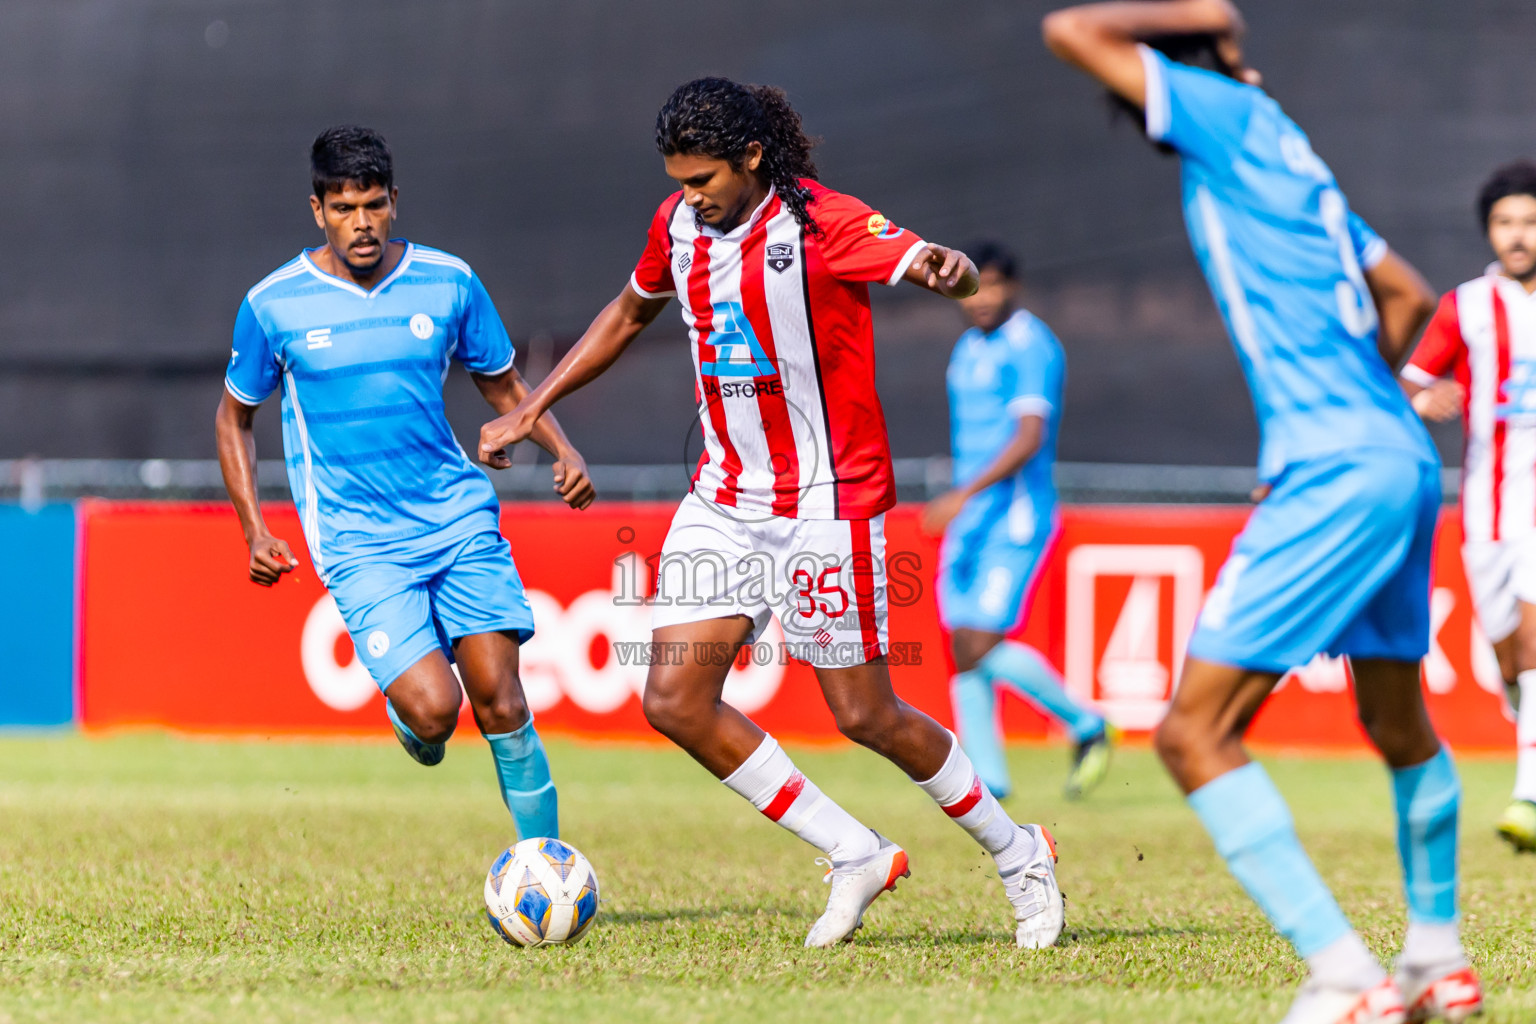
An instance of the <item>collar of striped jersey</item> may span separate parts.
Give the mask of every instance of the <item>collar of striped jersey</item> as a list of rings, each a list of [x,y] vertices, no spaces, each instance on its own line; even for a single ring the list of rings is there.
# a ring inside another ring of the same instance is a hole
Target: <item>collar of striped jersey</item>
[[[701,233],[711,238],[738,239],[745,236],[760,219],[776,197],[776,188],[771,185],[766,197],[748,218],[729,232],[722,232],[711,225],[699,223]]]
[[[1496,260],[1488,265],[1485,269],[1485,275],[1494,279],[1496,288],[1504,288],[1513,297],[1523,297],[1526,301],[1536,303],[1536,293],[1528,292],[1520,282],[1508,276],[1505,272],[1501,262]]]
[[[403,242],[405,249],[397,266],[371,290],[366,290],[356,284],[325,272],[314,263],[310,254],[320,248],[306,249],[301,252],[301,261],[314,276],[325,282],[365,298],[372,298],[382,291],[402,274],[411,261],[414,253],[414,245],[404,238],[391,238],[389,242]]]

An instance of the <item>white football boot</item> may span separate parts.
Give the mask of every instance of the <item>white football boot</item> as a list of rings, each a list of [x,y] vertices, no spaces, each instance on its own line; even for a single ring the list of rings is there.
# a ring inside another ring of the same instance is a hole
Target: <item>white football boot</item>
[[[1468,964],[1462,963],[1429,968],[1409,967],[1399,964],[1394,979],[1403,995],[1407,1010],[1407,1020],[1416,1024],[1436,1020],[1458,1024],[1483,1011],[1483,997],[1479,980]]]
[[[1019,948],[1040,949],[1054,945],[1064,928],[1065,911],[1064,898],[1057,884],[1054,872],[1057,856],[1053,837],[1044,826],[1031,824],[1018,826],[1031,834],[1036,846],[1035,859],[1013,876],[1004,878],[1005,893],[1013,907],[1016,924],[1015,939]]]
[[[829,948],[849,939],[863,923],[863,915],[876,898],[884,892],[894,890],[898,879],[911,875],[906,851],[875,832],[880,846],[874,854],[840,865],[832,865],[823,879],[832,886],[825,912],[814,924],[805,941],[805,947]],[[818,863],[831,863],[818,857]]]
[[[1407,1019],[1403,997],[1393,980],[1388,978],[1372,988],[1362,991],[1325,987],[1311,980],[1304,985],[1281,1024],[1404,1024]]]

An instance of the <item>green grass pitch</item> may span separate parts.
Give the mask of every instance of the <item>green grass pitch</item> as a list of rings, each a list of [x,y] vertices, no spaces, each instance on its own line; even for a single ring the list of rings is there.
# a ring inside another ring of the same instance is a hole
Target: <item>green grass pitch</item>
[[[683,755],[668,748],[550,743],[567,836],[591,857],[604,886],[599,924],[579,946],[526,951],[504,946],[484,921],[480,893],[489,861],[513,837],[493,785],[489,753],[478,738],[456,740],[443,766],[424,770],[391,744],[190,741],[149,734],[107,738],[19,737],[0,740],[0,1021],[333,1021],[784,1020],[796,1021],[1275,1022],[1302,976],[1300,965],[1227,875],[1196,822],[1146,749],[1120,752],[1108,783],[1081,806],[1059,798],[1066,757],[1061,747],[1017,747],[1010,756],[1021,791],[1007,804],[1018,819],[1045,821],[1058,836],[1069,927],[1059,949],[1028,953],[1011,947],[1008,908],[987,859],[919,791],[875,755],[850,749],[794,750],[798,764],[831,795],[910,850],[914,876],[876,904],[855,944],[825,952],[800,947],[825,897],[813,850],[772,826]],[[1267,759],[1296,813],[1304,841],[1353,919],[1380,955],[1394,954],[1403,916],[1385,771],[1370,759]],[[1536,857],[1516,858],[1491,833],[1513,770],[1508,761],[1462,760],[1466,938],[1490,992],[1490,1023],[1536,1020]]]

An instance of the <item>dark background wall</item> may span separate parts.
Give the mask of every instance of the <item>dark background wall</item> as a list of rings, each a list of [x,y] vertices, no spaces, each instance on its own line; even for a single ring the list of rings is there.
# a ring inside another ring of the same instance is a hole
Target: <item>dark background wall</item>
[[[705,72],[783,85],[818,135],[823,178],[932,239],[959,243],[994,234],[1019,247],[1031,265],[1031,303],[1064,337],[1071,367],[1063,457],[1081,460],[1247,463],[1257,445],[1247,395],[1182,234],[1173,163],[1155,155],[1127,124],[1113,125],[1096,90],[1046,54],[1037,27],[1048,3],[1007,0],[946,4],[895,2],[494,2],[490,0],[5,0],[0,14],[0,456],[206,457],[233,312],[246,288],[319,236],[307,211],[307,145],[319,127],[349,119],[382,129],[396,152],[403,234],[460,254],[477,268],[538,374],[627,279],[655,204],[671,190],[649,139],[655,111],[676,83]],[[1536,152],[1536,5],[1519,0],[1268,0],[1248,4],[1252,61],[1333,167],[1355,206],[1441,289],[1479,273],[1487,258],[1470,209],[1476,186],[1496,162]],[[679,319],[670,311],[602,381],[560,408],[569,430],[593,461],[671,461],[679,456],[693,415],[688,353]],[[944,452],[946,420],[941,371],[958,327],[957,312],[939,299],[898,290],[881,295],[877,318],[883,388],[898,456]],[[466,438],[483,417],[462,372],[450,379],[450,413]],[[276,413],[263,416],[263,454],[276,455]]]

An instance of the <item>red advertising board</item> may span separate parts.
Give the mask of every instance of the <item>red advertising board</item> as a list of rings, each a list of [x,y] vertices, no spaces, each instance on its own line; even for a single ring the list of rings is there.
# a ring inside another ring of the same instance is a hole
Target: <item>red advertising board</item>
[[[302,536],[291,506],[271,507],[268,522],[300,552],[301,568],[272,589],[256,587],[245,578],[246,554],[233,513],[224,505],[85,503],[81,660],[82,722],[91,728],[153,723],[193,731],[264,733],[377,733],[386,728],[381,699],[352,649],[338,614],[303,553]],[[1156,725],[1177,677],[1184,639],[1247,510],[1223,508],[1077,507],[1066,510],[1061,537],[1022,635],[1062,668],[1069,687],[1132,732]],[[502,521],[533,605],[538,634],[523,650],[522,680],[543,728],[592,736],[651,737],[638,703],[646,672],[639,646],[649,639],[648,560],[662,545],[673,505],[602,505],[581,514],[551,505],[507,505]],[[1449,515],[1443,524],[1434,597],[1434,644],[1424,670],[1432,711],[1445,736],[1457,747],[1509,749],[1514,733],[1501,712],[1498,673],[1475,625],[1460,564],[1458,525]],[[902,697],[948,723],[948,661],[932,598],[937,546],[917,530],[917,508],[901,506],[887,515],[893,678]],[[780,736],[817,740],[837,735],[810,669],[780,655],[774,626],[758,647],[738,660],[726,697]],[[1358,745],[1344,667],[1321,658],[1288,678],[1254,727],[1257,740],[1290,745]],[[1022,702],[1007,700],[1003,722],[1013,736],[1043,735],[1046,723]]]

